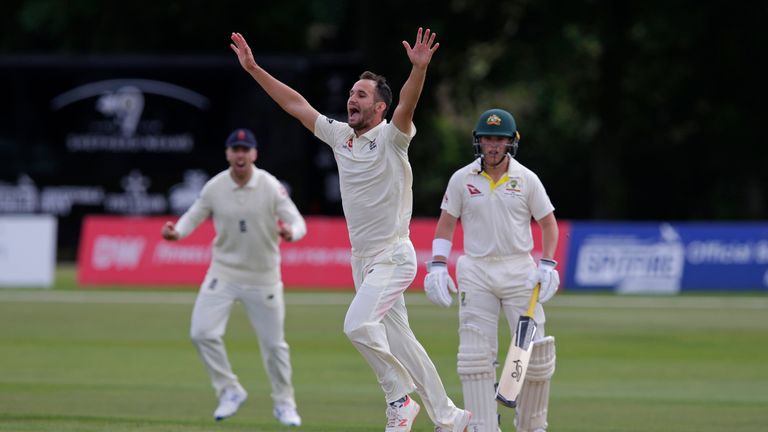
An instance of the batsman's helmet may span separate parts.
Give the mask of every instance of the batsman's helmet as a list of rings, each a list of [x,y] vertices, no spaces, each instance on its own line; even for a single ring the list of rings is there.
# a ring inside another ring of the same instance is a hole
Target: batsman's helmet
[[[480,136],[497,136],[508,137],[510,140],[506,147],[508,152],[513,158],[516,154],[520,137],[514,118],[510,113],[501,109],[495,108],[486,111],[480,115],[478,122],[473,133],[473,139],[476,157],[480,157],[482,153],[480,149]]]

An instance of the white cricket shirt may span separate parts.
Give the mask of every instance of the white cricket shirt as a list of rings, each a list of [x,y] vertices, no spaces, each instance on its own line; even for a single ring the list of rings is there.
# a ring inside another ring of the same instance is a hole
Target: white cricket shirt
[[[213,217],[216,235],[213,241],[212,260],[207,272],[230,282],[251,285],[272,285],[281,282],[279,240],[276,221],[281,220],[292,226],[293,241],[301,239],[306,233],[305,221],[279,181],[269,173],[253,166],[253,175],[246,185],[239,187],[232,178],[228,169],[218,174],[206,183],[196,201],[179,219],[176,228],[182,239],[188,235],[209,216]]]
[[[358,256],[371,256],[382,250],[398,238],[408,237],[412,212],[412,171],[407,154],[408,147],[416,131],[412,124],[410,135],[406,135],[386,120],[359,137],[355,137],[354,131],[348,124],[319,115],[315,123],[314,134],[331,147],[338,167],[343,210],[346,218],[353,255]]]
[[[530,253],[533,247],[531,228],[531,218],[539,220],[552,212],[554,208],[540,180],[537,175],[511,157],[507,173],[495,185],[491,185],[491,179],[483,175],[479,158],[470,164],[456,171],[451,177],[440,208],[447,211],[450,215],[460,219],[464,233],[464,251],[466,255],[477,258],[486,257],[500,257],[523,253]]]

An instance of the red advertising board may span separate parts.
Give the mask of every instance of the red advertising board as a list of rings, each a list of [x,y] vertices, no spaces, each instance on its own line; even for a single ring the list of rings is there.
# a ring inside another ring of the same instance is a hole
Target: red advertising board
[[[214,236],[213,224],[207,220],[188,237],[178,242],[167,242],[160,237],[160,230],[165,221],[176,217],[133,217],[90,216],[85,219],[82,231],[78,259],[78,282],[83,285],[123,284],[128,285],[197,285],[202,281],[211,259],[211,243]],[[282,263],[281,270],[286,288],[353,289],[350,265],[350,245],[344,218],[307,217],[307,235],[298,242],[281,244]],[[425,271],[423,263],[431,258],[431,245],[435,229],[436,219],[414,219],[411,224],[411,237],[416,250],[420,268],[412,287],[422,288]],[[564,272],[568,224],[561,222],[558,260],[560,271]],[[463,235],[460,226],[455,234],[451,268],[463,248]],[[534,257],[540,253],[538,225],[533,224],[535,243]]]

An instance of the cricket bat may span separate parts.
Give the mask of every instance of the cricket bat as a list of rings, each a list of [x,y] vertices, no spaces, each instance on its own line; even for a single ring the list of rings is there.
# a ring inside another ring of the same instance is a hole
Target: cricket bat
[[[533,346],[532,342],[536,332],[537,324],[533,318],[534,310],[539,295],[540,283],[534,287],[527,313],[519,318],[514,335],[511,342],[497,389],[496,396],[496,401],[507,407],[516,408],[517,400],[523,385]]]

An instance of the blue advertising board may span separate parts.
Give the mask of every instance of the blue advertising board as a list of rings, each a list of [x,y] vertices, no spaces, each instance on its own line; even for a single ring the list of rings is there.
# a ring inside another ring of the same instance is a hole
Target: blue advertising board
[[[675,293],[680,291],[717,290],[768,291],[768,223],[663,222],[617,223],[607,222],[582,222],[572,221],[568,254],[569,260],[564,286],[569,290],[590,289],[607,289],[625,293]]]

